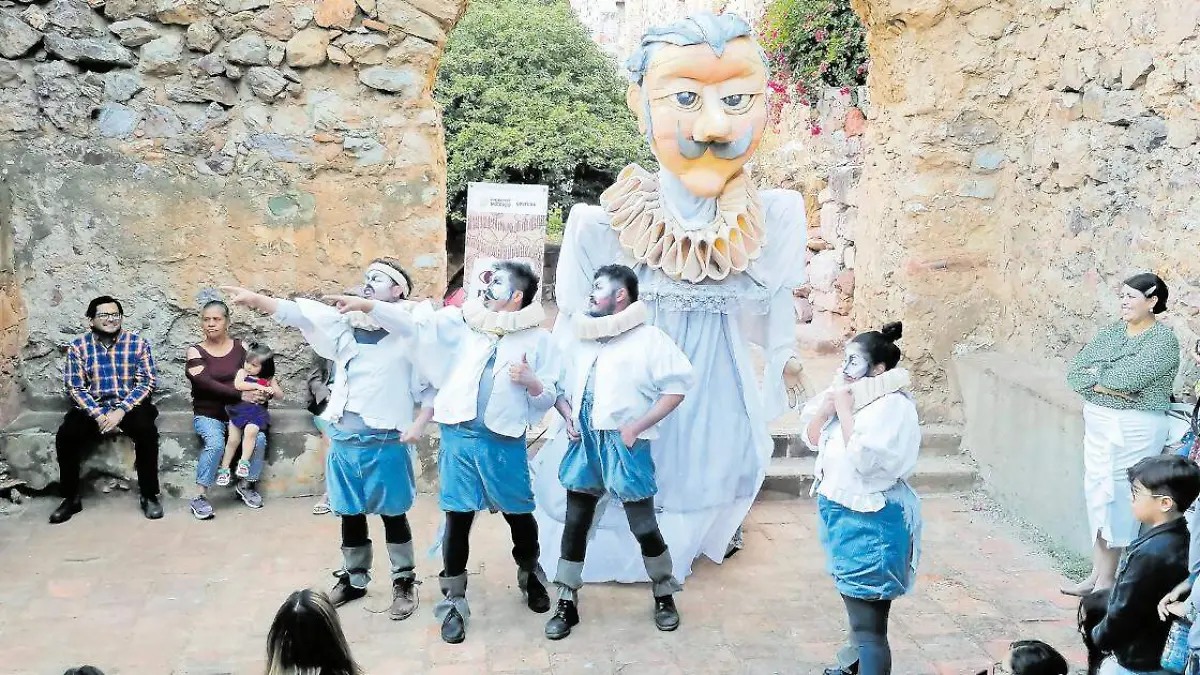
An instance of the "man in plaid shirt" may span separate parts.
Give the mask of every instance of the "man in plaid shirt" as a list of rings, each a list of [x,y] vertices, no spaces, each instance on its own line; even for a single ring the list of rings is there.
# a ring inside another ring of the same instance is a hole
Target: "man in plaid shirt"
[[[92,325],[92,331],[69,344],[63,382],[73,403],[56,435],[56,448],[60,472],[60,484],[64,500],[49,518],[51,523],[63,523],[83,509],[79,493],[80,465],[84,457],[95,449],[102,437],[119,429],[132,439],[143,514],[150,519],[162,518],[163,512],[159,499],[158,461],[159,437],[155,422],[158,413],[150,398],[157,384],[157,372],[149,343],[135,333],[122,330],[123,309],[119,301],[109,296],[101,296],[90,301],[86,314]]]

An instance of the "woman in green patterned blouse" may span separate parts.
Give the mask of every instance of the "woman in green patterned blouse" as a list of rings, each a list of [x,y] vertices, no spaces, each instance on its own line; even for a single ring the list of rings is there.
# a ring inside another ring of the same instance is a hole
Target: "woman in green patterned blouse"
[[[1154,318],[1165,310],[1169,290],[1160,277],[1145,272],[1127,279],[1121,289],[1121,321],[1102,329],[1073,360],[1067,376],[1068,384],[1083,396],[1085,431],[1084,445],[1085,489],[1090,535],[1093,539],[1093,568],[1090,577],[1079,584],[1061,590],[1068,595],[1083,595],[1093,590],[1112,587],[1122,550],[1138,535],[1139,524],[1133,516],[1127,469],[1143,458],[1162,453],[1167,438],[1166,411],[1170,408],[1172,389],[1180,361],[1178,340],[1171,329]]]

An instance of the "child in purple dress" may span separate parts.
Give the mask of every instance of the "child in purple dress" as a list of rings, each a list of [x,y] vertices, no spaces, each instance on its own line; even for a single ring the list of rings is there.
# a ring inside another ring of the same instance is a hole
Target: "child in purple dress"
[[[253,455],[254,447],[259,431],[268,428],[270,420],[267,405],[241,401],[226,408],[229,419],[226,446],[216,481],[218,486],[227,486],[231,481],[230,466],[240,444],[242,451],[235,473],[238,478],[247,478],[250,468],[249,460]],[[235,377],[233,385],[238,391],[266,391],[274,398],[282,397],[282,391],[274,378],[275,372],[273,353],[269,346],[259,343],[253,343],[248,346],[243,367]]]

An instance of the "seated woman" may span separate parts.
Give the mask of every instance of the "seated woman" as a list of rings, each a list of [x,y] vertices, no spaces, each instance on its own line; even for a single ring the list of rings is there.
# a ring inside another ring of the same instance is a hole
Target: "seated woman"
[[[844,601],[849,618],[852,644],[857,653],[857,668],[827,670],[832,675],[853,671],[865,675],[891,674],[891,652],[886,633],[891,602],[911,589],[916,577],[921,527],[920,500],[905,481],[915,467],[922,437],[915,404],[908,391],[908,371],[896,368],[901,356],[895,342],[902,336],[902,324],[894,323],[857,336],[847,345],[841,371],[832,386],[809,401],[800,415],[805,442],[818,453],[813,490],[818,496],[820,537],[835,584]]]
[[[195,431],[202,439],[204,447],[197,466],[197,496],[191,500],[190,507],[195,519],[206,520],[214,517],[213,507],[208,499],[208,490],[216,481],[224,453],[229,420],[226,407],[244,401],[263,404],[270,400],[270,394],[260,391],[239,391],[233,386],[236,375],[243,366],[247,353],[243,344],[229,336],[230,310],[221,300],[210,300],[202,308],[203,341],[187,349],[187,377],[191,383]],[[260,431],[257,435],[247,475],[235,483],[235,491],[246,505],[255,509],[263,507],[262,498],[255,488],[265,464],[266,434]]]

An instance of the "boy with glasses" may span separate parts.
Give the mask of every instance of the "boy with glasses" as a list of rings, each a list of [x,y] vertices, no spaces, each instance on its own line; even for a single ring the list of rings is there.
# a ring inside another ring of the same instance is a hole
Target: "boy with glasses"
[[[1160,672],[1160,664],[1170,625],[1159,616],[1158,603],[1188,577],[1189,533],[1183,515],[1200,493],[1200,468],[1185,458],[1174,456],[1154,456],[1138,462],[1128,472],[1133,498],[1132,507],[1135,518],[1145,526],[1145,533],[1131,543],[1119,565],[1116,582],[1112,589],[1105,618],[1092,630],[1095,647],[1112,655],[1101,671],[1109,675],[1122,675]]]

